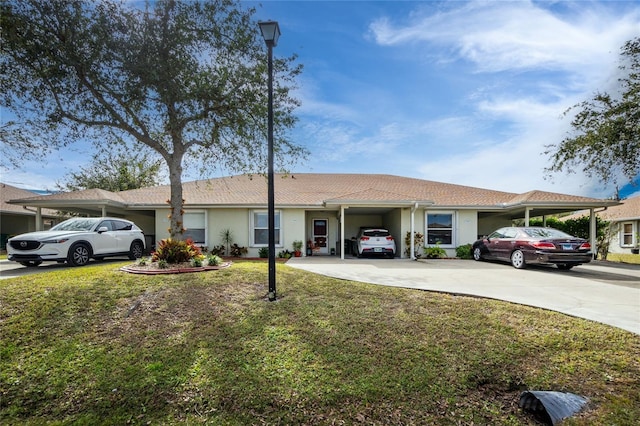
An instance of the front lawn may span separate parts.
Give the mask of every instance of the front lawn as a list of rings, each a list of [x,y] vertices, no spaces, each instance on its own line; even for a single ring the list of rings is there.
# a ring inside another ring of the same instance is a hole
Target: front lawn
[[[127,263],[109,263],[0,281],[0,424],[200,424],[231,425],[264,424],[531,425],[540,424],[517,407],[519,394],[525,389],[569,391],[590,398],[589,408],[565,424],[594,425],[633,425],[640,415],[640,336],[611,327],[547,311],[501,302],[335,280],[278,264],[278,302],[266,302],[267,263],[239,262],[225,270],[195,274],[144,276],[123,273],[117,269]]]

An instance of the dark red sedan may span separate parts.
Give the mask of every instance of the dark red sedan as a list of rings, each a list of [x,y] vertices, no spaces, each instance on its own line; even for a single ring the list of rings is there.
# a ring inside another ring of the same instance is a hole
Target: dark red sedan
[[[509,262],[517,269],[525,268],[527,264],[555,264],[559,269],[568,270],[575,266],[590,262],[592,258],[591,245],[587,240],[573,236],[552,228],[538,227],[505,227],[497,230],[486,237],[475,242],[472,247],[472,253],[475,260],[492,259]]]

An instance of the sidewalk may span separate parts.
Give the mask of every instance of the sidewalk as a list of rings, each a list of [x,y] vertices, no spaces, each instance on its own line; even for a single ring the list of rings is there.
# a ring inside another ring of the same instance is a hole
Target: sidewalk
[[[293,258],[287,262],[289,266],[336,278],[384,285],[492,298],[551,310],[617,327],[640,335],[640,267],[633,265],[612,265],[605,262],[597,262],[577,267],[567,272],[548,267],[530,267],[524,270],[517,270],[508,264],[462,260],[424,260],[414,261],[403,259],[386,260],[382,259],[344,259],[327,256]]]

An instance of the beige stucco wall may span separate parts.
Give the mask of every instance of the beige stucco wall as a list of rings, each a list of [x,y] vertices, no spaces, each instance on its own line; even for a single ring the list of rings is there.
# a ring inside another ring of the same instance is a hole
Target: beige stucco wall
[[[396,244],[396,257],[402,257],[403,253],[403,244],[404,234],[402,230],[403,228],[403,209],[394,209],[384,215],[383,216],[383,225],[390,233],[394,237]]]
[[[483,236],[488,235],[497,229],[508,226],[512,226],[512,222],[510,219],[502,217],[490,217],[484,218],[478,220],[478,228],[477,233],[479,236]]]
[[[210,209],[202,210],[194,209],[185,211],[190,212],[205,211],[207,231],[205,245],[209,248],[223,244],[221,233],[227,229],[231,230],[232,236],[232,242],[248,249],[247,257],[258,257],[260,247],[251,247],[250,209],[234,208],[227,209]],[[283,250],[293,251],[292,244],[296,240],[306,241],[305,226],[305,211],[297,209],[277,209],[281,212],[282,244],[276,246],[276,254]],[[169,209],[156,210],[156,223],[155,232],[157,241],[168,237],[169,219]]]
[[[340,233],[340,225],[337,211],[330,210],[316,211],[305,211],[301,209],[279,209],[282,215],[282,244],[276,247],[276,254],[283,250],[293,251],[293,242],[297,240],[303,241],[305,249],[307,241],[311,238],[313,219],[328,219],[328,249],[337,248],[336,255],[343,249]],[[206,209],[207,233],[206,245],[210,248],[222,244],[221,232],[226,229],[231,229],[233,236],[233,242],[248,248],[248,257],[257,257],[260,247],[250,247],[251,236],[250,217],[252,209],[233,209]],[[397,247],[397,256],[404,257],[405,250],[404,237],[411,228],[411,208],[396,208],[383,215],[345,215],[345,239],[357,236],[360,226],[382,226],[388,229],[395,238]],[[478,222],[476,210],[455,210],[455,246],[471,243],[477,239],[477,235],[483,233],[478,229],[481,225],[486,228],[488,233],[503,225],[487,220]],[[168,220],[169,209],[156,210],[155,231],[156,241],[168,237],[169,218]],[[415,231],[425,233],[425,209],[417,209],[414,216]],[[455,256],[455,248],[446,249],[448,256]],[[143,226],[153,226],[142,220]]]
[[[473,210],[461,210],[457,212],[457,219],[456,223],[457,229],[456,235],[457,237],[456,246],[458,246],[472,243],[477,240],[477,230],[478,228],[477,211]]]
[[[384,226],[383,219],[381,215],[359,215],[345,215],[345,238],[350,239],[357,236],[361,226]]]
[[[283,242],[283,246],[276,249],[276,255],[278,251],[285,250],[293,251],[293,241],[303,241],[303,246],[302,251],[305,255],[306,242],[309,238],[306,232],[305,211],[300,209],[285,209],[282,210]],[[335,225],[329,219],[329,232],[330,238],[335,229]]]

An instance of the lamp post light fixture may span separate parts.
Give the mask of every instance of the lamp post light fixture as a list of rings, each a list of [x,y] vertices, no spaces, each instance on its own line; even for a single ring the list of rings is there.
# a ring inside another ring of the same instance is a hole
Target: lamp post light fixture
[[[278,22],[274,21],[267,21],[263,22],[259,22],[260,29],[268,50],[268,297],[269,301],[276,301],[276,276],[275,253],[275,205],[273,143],[273,47],[276,46],[280,33]]]

